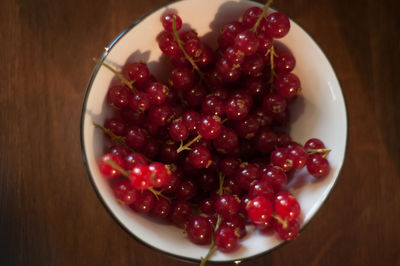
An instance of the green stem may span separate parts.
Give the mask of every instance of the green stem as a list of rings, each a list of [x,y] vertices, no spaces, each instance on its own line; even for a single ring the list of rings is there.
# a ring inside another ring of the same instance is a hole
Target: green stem
[[[257,32],[257,30],[258,26],[260,23],[266,12],[271,4],[272,4],[273,0],[269,0],[264,6],[262,13],[261,13],[253,27],[252,27],[251,31],[255,32],[256,34]]]
[[[201,139],[202,138],[200,134],[198,135],[190,141],[188,142],[184,145],[182,145],[183,143],[182,141],[181,144],[179,148],[177,149],[177,153],[179,153],[185,150],[190,150],[190,148],[189,147],[195,142]]]
[[[129,178],[129,173],[117,164],[116,163],[115,161],[111,160],[106,160],[105,162],[110,165],[110,166],[118,171],[124,176]]]
[[[324,158],[328,156],[328,154],[332,151],[329,149],[307,149],[307,152],[311,155],[317,153],[323,153],[322,157]]]
[[[94,61],[99,64],[102,65],[108,69],[116,75],[121,81],[123,83],[128,86],[132,93],[136,93],[137,92],[135,88],[133,86],[133,81],[130,81],[125,78],[122,74],[118,72],[112,67],[108,64],[103,61],[98,60],[97,58],[93,58],[93,62]]]
[[[172,24],[173,30],[173,35],[174,39],[177,43],[179,48],[183,53],[186,59],[191,63],[192,67],[196,70],[202,80],[204,78],[204,74],[202,72],[196,64],[192,57],[188,55],[183,46],[183,42],[180,39],[178,33],[176,29],[176,16],[173,16]]]
[[[215,244],[214,238],[214,234],[212,234],[211,246],[208,252],[204,258],[202,258],[199,266],[204,266],[209,259],[218,248]],[[218,194],[221,195],[223,194],[223,189],[224,177],[222,173],[220,171],[219,174],[219,189]],[[219,215],[217,215],[217,220],[216,225],[214,229],[214,233],[217,231],[222,221],[222,217]]]
[[[100,129],[112,139],[110,140],[114,143],[116,143],[125,147],[132,152],[137,152],[131,148],[125,143],[125,139],[124,137],[115,135],[111,130],[104,127],[94,122],[93,123],[93,124],[95,127]]]
[[[274,67],[274,57],[277,57],[274,46],[272,45],[269,51],[270,57],[270,71],[271,69],[269,83],[271,87],[271,91],[273,86],[275,77],[276,77],[276,73]]]

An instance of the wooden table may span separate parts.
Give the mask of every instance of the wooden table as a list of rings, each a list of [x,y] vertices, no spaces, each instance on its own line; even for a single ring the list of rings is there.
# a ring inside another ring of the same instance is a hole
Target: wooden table
[[[152,9],[169,2],[165,0],[142,1],[136,0],[122,0],[54,1],[6,0],[0,2],[0,107],[0,265],[189,265],[156,252],[140,244],[119,227],[103,207],[90,184],[82,162],[79,135],[80,112],[86,85],[94,65],[91,58],[100,54],[106,44],[133,21]],[[330,60],[340,81],[347,104],[349,125],[347,156],[340,179],[326,203],[298,239],[271,253],[241,265],[400,265],[400,140],[400,75],[399,2],[395,0],[379,1],[276,0],[275,7],[290,16],[312,35]]]

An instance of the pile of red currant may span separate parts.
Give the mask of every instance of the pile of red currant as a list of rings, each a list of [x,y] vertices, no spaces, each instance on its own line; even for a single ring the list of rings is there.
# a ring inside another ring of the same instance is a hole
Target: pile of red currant
[[[115,115],[96,127],[101,128],[109,140],[110,146],[99,162],[100,172],[108,178],[118,201],[130,207],[133,211],[168,220],[173,224],[184,229],[192,242],[201,245],[211,245],[209,253],[203,260],[203,264],[214,251],[231,252],[238,247],[239,241],[246,233],[246,224],[254,224],[259,230],[274,230],[282,240],[292,240],[299,234],[299,224],[300,206],[296,199],[285,187],[293,172],[306,167],[309,173],[316,178],[322,178],[329,173],[329,164],[326,158],[329,151],[320,139],[312,138],[302,145],[292,140],[288,134],[280,129],[290,121],[288,105],[295,100],[301,89],[300,80],[292,71],[296,63],[293,54],[286,49],[281,49],[275,44],[274,39],[282,38],[289,32],[290,21],[284,14],[277,12],[265,15],[271,0],[263,8],[253,7],[245,11],[239,20],[230,22],[223,26],[218,37],[218,47],[215,51],[202,41],[194,30],[181,30],[182,21],[178,14],[168,13],[161,16],[161,22],[165,30],[158,35],[157,41],[162,52],[168,56],[173,67],[167,85],[152,76],[146,64],[142,62],[126,63],[120,74],[105,63],[101,62],[121,79],[121,84],[109,88],[106,98]]]

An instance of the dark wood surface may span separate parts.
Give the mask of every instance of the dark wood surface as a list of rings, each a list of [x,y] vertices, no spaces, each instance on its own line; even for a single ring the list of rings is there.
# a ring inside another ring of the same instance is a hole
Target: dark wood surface
[[[141,1],[137,0],[90,0],[86,1],[2,0],[0,4],[0,218],[0,265],[189,265],[156,252],[140,244],[122,230],[103,207],[90,184],[82,162],[79,135],[80,112],[86,85],[94,65],[90,58],[100,55],[105,45],[133,21],[152,9],[168,2],[164,0]],[[347,104],[349,132],[346,160],[338,184],[326,203],[298,239],[269,254],[242,264],[254,265],[400,265],[400,106],[400,20],[398,16],[400,5],[396,0],[380,1],[276,0],[274,6],[291,17],[310,33],[329,58],[339,78]]]

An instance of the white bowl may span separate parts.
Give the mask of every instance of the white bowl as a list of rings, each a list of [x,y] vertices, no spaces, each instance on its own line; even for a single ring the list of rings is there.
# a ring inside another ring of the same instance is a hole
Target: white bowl
[[[339,83],[329,62],[319,47],[307,33],[292,20],[289,34],[281,40],[293,53],[297,62],[294,72],[300,77],[303,89],[300,98],[292,107],[292,113],[301,113],[291,125],[291,137],[302,144],[311,137],[321,138],[332,151],[328,157],[331,167],[330,175],[322,180],[316,181],[304,171],[298,172],[287,188],[297,197],[302,209],[303,220],[302,228],[308,223],[324,202],[336,182],[344,160],[347,132],[347,121],[345,104]],[[84,160],[91,181],[104,206],[127,232],[150,247],[181,259],[195,261],[206,255],[209,247],[192,244],[179,229],[172,225],[158,223],[134,212],[127,207],[118,204],[108,183],[99,171],[97,163],[102,154],[104,146],[104,137],[102,132],[94,128],[92,121],[102,125],[110,110],[105,103],[106,94],[114,75],[104,67],[96,66],[88,84],[83,106],[81,120],[81,142]],[[216,34],[223,24],[239,18],[243,11],[252,6],[262,6],[258,3],[240,0],[187,0],[172,3],[156,10],[135,22],[113,40],[100,58],[120,69],[128,59],[132,61],[146,61],[152,73],[158,78],[165,80],[163,65],[158,63],[161,53],[155,39],[162,28],[159,17],[168,9],[176,10],[184,22],[188,24],[202,36],[206,34],[205,41],[215,47],[216,43]],[[239,261],[265,253],[279,246],[283,242],[274,235],[264,235],[256,231],[249,233],[241,242],[241,246],[236,252],[228,253],[217,252],[211,257],[210,261]],[[215,34],[208,34],[212,29]]]

